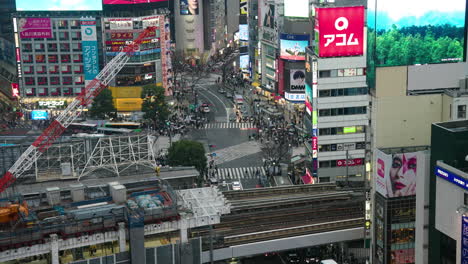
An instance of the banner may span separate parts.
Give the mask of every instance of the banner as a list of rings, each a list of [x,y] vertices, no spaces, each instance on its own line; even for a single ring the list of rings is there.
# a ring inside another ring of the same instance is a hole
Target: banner
[[[305,70],[301,69],[291,69],[290,72],[290,89],[291,91],[304,90],[305,88]]]
[[[99,72],[99,64],[97,39],[96,28],[96,20],[93,18],[82,18],[81,21],[82,46],[83,55],[83,59],[85,79],[85,83],[87,86],[87,83],[95,78]]]
[[[461,262],[459,262],[463,264],[468,263],[468,217],[464,215],[462,217],[462,225],[461,223],[462,228],[461,232],[462,236],[461,243]]]
[[[51,38],[53,37],[52,33],[51,18],[20,18],[18,21],[19,35],[21,39],[42,38]]]
[[[243,15],[248,15],[248,0],[240,0],[240,14]]]
[[[169,17],[163,17],[160,19],[161,51],[161,58],[162,72],[163,86],[165,90],[165,95],[168,96],[172,95],[173,91],[173,76],[172,71],[171,48],[170,32]]]

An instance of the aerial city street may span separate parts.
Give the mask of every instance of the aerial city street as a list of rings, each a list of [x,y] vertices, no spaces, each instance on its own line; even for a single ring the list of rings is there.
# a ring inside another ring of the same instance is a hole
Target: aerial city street
[[[213,264],[468,264],[468,123],[467,2],[463,0],[434,1],[430,0],[75,0],[1,0],[0,5],[0,264],[109,264]]]

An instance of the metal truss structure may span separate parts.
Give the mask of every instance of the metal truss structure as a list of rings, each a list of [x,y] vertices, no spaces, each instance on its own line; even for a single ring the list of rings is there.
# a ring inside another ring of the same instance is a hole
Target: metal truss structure
[[[26,171],[30,170],[40,156],[55,142],[71,123],[78,117],[81,112],[91,104],[96,96],[110,83],[138,49],[143,40],[151,33],[155,31],[155,27],[148,27],[137,38],[122,49],[102,70],[85,88],[51,124],[43,132],[23,153],[8,171],[4,175],[0,180],[0,192],[2,192],[16,181],[17,178],[22,176]]]
[[[98,170],[105,170],[110,172],[119,177],[121,173],[130,168],[135,168],[137,171],[139,166],[147,167],[153,169],[156,165],[154,148],[157,137],[147,134],[136,134],[138,135],[116,136],[100,138],[95,146],[93,151],[80,174],[78,180]]]

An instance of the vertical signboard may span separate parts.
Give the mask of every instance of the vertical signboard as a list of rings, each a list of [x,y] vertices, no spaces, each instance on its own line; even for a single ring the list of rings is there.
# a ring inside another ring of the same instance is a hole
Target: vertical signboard
[[[463,264],[468,263],[468,217],[464,215],[462,217],[462,225],[461,223],[462,228],[461,232],[462,236],[461,241],[461,263]]]
[[[240,14],[243,15],[248,15],[248,0],[240,0]]]
[[[364,47],[364,19],[365,11],[364,6],[356,6],[354,7],[318,8],[316,10],[316,20],[315,29],[318,43],[317,47],[319,57],[360,56],[358,55],[363,55]]]
[[[99,72],[98,48],[97,44],[96,23],[95,18],[82,18],[80,22],[81,22],[82,47],[85,81],[85,85],[95,78]]]
[[[165,95],[168,96],[172,95],[173,74],[172,73],[171,49],[170,31],[169,18],[167,17],[161,16],[160,20],[160,28],[161,50],[161,59],[163,88],[165,89]]]
[[[317,148],[314,150],[313,148],[313,157],[314,176],[318,176],[318,125],[317,104],[317,89],[318,80],[317,82],[318,70],[318,64],[316,59],[314,59],[313,58],[311,67],[312,73],[312,129],[312,142],[317,145]]]
[[[11,93],[14,98],[18,98],[20,94],[19,91],[19,84],[17,83],[11,83],[11,85],[12,93]]]

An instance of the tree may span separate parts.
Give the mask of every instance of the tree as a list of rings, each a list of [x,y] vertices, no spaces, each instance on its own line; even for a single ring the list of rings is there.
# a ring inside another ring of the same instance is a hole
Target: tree
[[[271,140],[272,141],[267,141],[262,144],[261,149],[263,157],[267,162],[268,170],[272,167],[276,170],[278,170],[274,168],[279,168],[279,163],[282,161],[289,164],[288,160],[290,160],[290,143],[284,136],[283,140],[280,139],[275,141]]]
[[[203,175],[206,169],[207,159],[203,145],[199,142],[187,140],[180,140],[172,144],[168,151],[168,161],[170,166],[193,166]]]
[[[142,100],[143,98],[142,108],[142,112],[144,112],[144,118],[150,120],[153,124],[154,128],[164,126],[165,121],[168,119],[170,113],[169,108],[165,100],[164,89],[162,86],[157,86],[154,84],[149,84],[144,86],[141,95]]]
[[[117,114],[116,113],[117,111],[114,105],[111,91],[109,89],[105,89],[99,93],[95,98],[90,109],[89,108],[89,113],[90,117],[98,119],[115,118]]]

